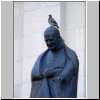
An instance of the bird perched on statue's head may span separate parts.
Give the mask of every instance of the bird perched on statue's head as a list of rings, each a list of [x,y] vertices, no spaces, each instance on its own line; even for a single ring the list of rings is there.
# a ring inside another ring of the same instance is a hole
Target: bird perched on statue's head
[[[53,26],[54,26],[59,29],[59,27],[56,21],[53,19],[51,14],[49,14],[48,23]]]

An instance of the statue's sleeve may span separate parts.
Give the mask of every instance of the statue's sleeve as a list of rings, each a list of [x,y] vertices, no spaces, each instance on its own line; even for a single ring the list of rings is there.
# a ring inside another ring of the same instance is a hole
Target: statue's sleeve
[[[62,75],[65,80],[68,81],[69,81],[73,76],[78,74],[78,68],[79,64],[78,59],[76,55],[75,53],[74,58],[75,59],[72,59],[69,57],[68,56],[67,63],[64,69],[60,75]],[[74,61],[73,62],[73,60],[74,60]]]
[[[43,77],[40,72],[40,62],[41,56],[44,54],[41,54],[37,59],[32,69],[31,76],[31,78],[32,82],[34,80],[41,80]]]
[[[37,75],[33,74],[35,75],[31,74],[31,81],[35,81],[43,79],[43,76],[39,75]]]

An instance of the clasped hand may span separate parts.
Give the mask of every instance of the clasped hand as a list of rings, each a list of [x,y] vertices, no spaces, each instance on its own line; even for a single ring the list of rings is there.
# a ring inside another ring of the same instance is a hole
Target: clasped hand
[[[45,69],[42,73],[43,77],[46,77],[47,78],[51,76],[55,75],[54,72],[54,70],[49,68],[47,69]],[[64,76],[62,75],[56,75],[58,76],[54,76],[53,81],[56,82],[62,82],[60,81],[64,80]]]
[[[62,82],[60,81],[64,80],[64,76],[60,75],[59,75],[55,77],[54,77],[53,81],[56,82]]]
[[[49,69],[45,69],[42,73],[43,76],[46,77],[50,77],[52,74],[52,69],[48,68]]]

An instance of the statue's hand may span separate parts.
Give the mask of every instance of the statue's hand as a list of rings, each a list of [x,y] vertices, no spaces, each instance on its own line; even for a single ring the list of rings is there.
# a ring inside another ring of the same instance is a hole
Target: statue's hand
[[[51,69],[45,69],[42,74],[44,77],[49,77],[51,75],[52,71]]]
[[[53,80],[55,82],[61,82],[64,78],[64,76],[58,75],[60,76],[56,76]]]

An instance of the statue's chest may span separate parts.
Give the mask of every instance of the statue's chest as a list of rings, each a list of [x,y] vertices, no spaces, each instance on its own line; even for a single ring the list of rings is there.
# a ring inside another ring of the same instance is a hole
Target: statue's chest
[[[64,67],[66,62],[66,58],[65,55],[66,57],[64,50],[63,49],[55,53],[49,52],[46,54],[44,61],[44,65],[47,67]]]

